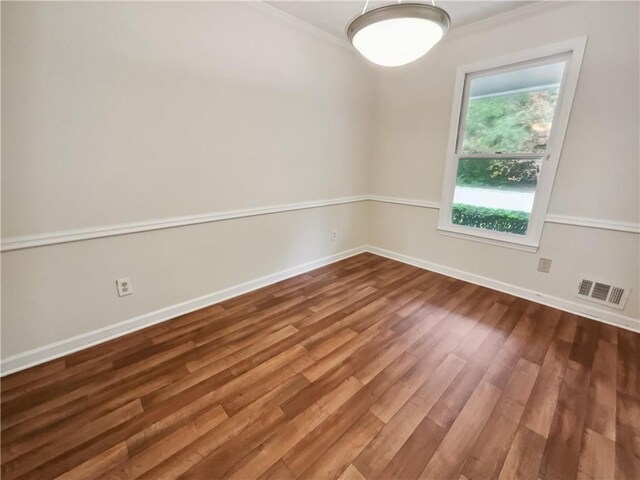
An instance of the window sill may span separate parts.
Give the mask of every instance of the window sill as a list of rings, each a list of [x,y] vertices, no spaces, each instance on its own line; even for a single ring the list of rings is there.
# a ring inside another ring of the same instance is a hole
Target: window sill
[[[437,229],[440,234],[447,236],[486,244],[509,248],[530,253],[536,253],[539,246],[538,244],[531,243],[524,241],[515,241],[495,238],[489,234],[485,234],[480,231],[477,233],[469,233],[455,229],[455,227],[445,227],[439,226]]]

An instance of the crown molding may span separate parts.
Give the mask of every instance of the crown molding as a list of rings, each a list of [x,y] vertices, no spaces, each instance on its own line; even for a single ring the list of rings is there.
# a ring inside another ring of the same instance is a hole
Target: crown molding
[[[569,2],[550,0],[538,0],[533,3],[525,4],[514,9],[457,27],[454,24],[451,29],[442,40],[443,43],[449,39],[455,39],[480,32],[488,29],[492,29],[498,26],[507,25],[523,19],[530,19],[532,15],[537,15],[554,9],[563,7]]]
[[[263,0],[259,2],[240,2],[275,19],[282,21],[311,35],[319,39],[332,44],[348,51],[352,54],[358,54],[347,41],[307,22],[287,13],[268,3]]]

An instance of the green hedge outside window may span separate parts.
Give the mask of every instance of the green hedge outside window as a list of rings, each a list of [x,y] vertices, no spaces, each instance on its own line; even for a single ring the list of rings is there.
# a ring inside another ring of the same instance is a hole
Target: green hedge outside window
[[[495,231],[512,233],[522,235],[526,235],[529,218],[529,213],[521,211],[488,208],[462,204],[454,204],[452,210],[452,222],[453,224],[485,229]]]

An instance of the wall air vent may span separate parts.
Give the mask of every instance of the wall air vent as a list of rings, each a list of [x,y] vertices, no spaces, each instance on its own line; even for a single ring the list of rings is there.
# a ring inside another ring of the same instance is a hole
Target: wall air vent
[[[593,285],[593,281],[583,279],[580,283],[578,291],[578,295],[584,296],[588,296],[591,291]]]
[[[596,282],[591,293],[591,297],[598,300],[605,301],[607,300],[609,293],[611,289],[611,286],[603,283]]]
[[[621,303],[625,292],[625,289],[618,287],[613,287],[609,296],[609,297],[608,301],[613,304],[618,305]]]
[[[577,297],[590,301],[604,305],[622,310],[625,305],[631,289],[627,287],[614,286],[609,283],[584,278],[579,281],[577,292]]]

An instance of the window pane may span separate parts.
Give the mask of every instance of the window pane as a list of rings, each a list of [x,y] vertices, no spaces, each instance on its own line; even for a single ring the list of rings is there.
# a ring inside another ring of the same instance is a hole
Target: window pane
[[[542,158],[537,157],[526,159],[482,158],[460,158],[458,165],[451,220],[453,224],[523,235],[527,232],[528,223],[533,204]]]
[[[519,153],[543,153],[546,149],[565,65],[565,61],[512,70],[507,72],[470,78],[467,93],[469,95],[464,134],[462,153],[468,154]]]

